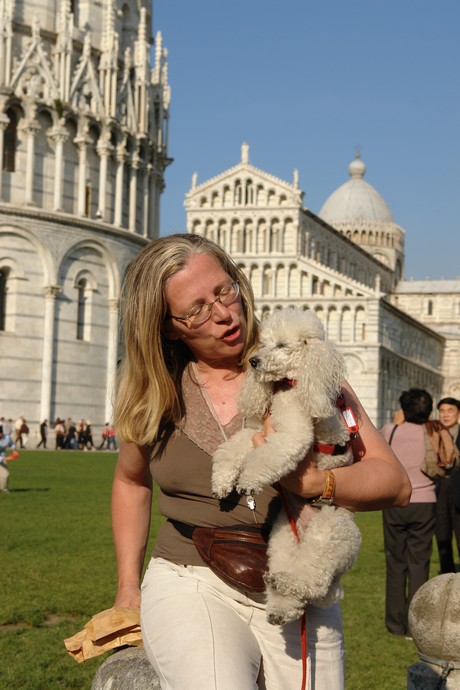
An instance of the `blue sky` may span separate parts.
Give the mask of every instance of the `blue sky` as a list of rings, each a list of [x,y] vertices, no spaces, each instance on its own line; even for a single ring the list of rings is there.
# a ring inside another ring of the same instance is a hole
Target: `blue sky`
[[[199,184],[239,163],[242,141],[249,143],[251,164],[290,182],[297,167],[305,206],[317,214],[328,196],[348,178],[348,167],[358,147],[367,168],[365,179],[382,194],[397,223],[406,230],[406,278],[460,278],[460,92],[460,4],[458,0],[163,0],[153,0],[154,32],[160,30],[169,53],[169,81],[172,91],[169,154],[175,160],[166,172],[166,189],[162,197],[161,222],[162,234],[185,230],[184,198],[196,170]]]

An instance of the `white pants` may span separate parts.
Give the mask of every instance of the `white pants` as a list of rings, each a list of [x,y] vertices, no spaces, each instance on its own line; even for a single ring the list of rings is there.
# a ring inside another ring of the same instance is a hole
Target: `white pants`
[[[0,490],[3,491],[7,491],[8,489],[8,484],[9,472],[8,468],[4,465],[0,463]]]
[[[266,620],[263,594],[247,595],[228,586],[206,567],[176,565],[160,558],[151,560],[142,584],[141,622],[144,645],[148,657],[159,677],[162,690],[301,690],[302,671],[300,621],[281,626],[272,625]],[[337,604],[329,609],[307,607],[308,690],[344,690],[344,655],[340,608]]]

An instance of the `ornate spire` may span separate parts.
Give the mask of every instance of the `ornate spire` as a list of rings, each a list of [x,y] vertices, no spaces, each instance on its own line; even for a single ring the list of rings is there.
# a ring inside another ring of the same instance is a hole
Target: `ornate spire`
[[[246,164],[250,163],[249,162],[249,145],[245,142],[243,142],[241,149],[241,163]]]

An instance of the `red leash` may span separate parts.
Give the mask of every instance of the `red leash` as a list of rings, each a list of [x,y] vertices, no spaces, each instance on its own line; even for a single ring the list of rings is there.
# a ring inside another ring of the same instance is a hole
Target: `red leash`
[[[307,670],[307,646],[306,623],[306,613],[305,609],[300,619],[301,625],[301,642],[302,664],[302,681],[301,690],[306,690]],[[283,489],[280,484],[276,484],[276,488],[279,494],[293,533],[297,541],[299,542],[300,538],[294,518],[293,518]]]

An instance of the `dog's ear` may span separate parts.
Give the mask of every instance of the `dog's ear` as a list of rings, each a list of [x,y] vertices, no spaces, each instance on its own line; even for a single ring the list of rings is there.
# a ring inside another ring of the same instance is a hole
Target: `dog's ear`
[[[273,395],[273,388],[271,383],[264,383],[259,381],[251,367],[247,372],[238,400],[238,406],[240,411],[244,416],[251,417],[262,417],[266,411],[270,406]]]
[[[308,415],[312,417],[328,417],[333,415],[335,411],[335,404],[340,388],[341,383],[347,374],[342,354],[332,342],[315,339],[306,341],[301,364],[298,371],[297,384],[299,394]]]

